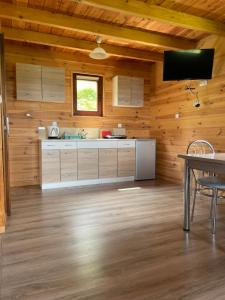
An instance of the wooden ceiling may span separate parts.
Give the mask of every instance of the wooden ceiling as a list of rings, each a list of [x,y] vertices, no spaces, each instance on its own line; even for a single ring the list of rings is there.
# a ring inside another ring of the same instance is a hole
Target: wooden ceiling
[[[162,52],[166,49],[190,49],[195,47],[197,41],[211,34],[225,35],[225,9],[224,0],[157,0],[153,1],[135,0],[24,0],[0,0],[0,18],[2,26],[2,30],[5,34],[6,39],[16,41],[34,43],[51,46],[63,49],[78,50],[88,52],[95,47],[95,41],[97,33],[103,37],[103,46],[109,54],[134,59],[153,61],[162,61]]]

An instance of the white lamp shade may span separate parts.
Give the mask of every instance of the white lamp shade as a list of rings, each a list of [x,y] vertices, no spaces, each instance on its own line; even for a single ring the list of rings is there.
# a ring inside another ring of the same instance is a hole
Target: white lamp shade
[[[97,47],[90,52],[89,57],[93,58],[91,59],[95,59],[99,60],[108,58],[108,55],[104,49],[99,46]]]

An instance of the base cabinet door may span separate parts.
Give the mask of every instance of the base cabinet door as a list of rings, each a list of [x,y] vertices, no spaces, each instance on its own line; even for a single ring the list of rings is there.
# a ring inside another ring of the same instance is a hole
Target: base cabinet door
[[[61,169],[61,180],[62,182],[67,181],[73,181],[77,180],[77,150],[75,149],[69,149],[67,150],[62,150],[60,151]]]
[[[121,177],[135,176],[135,148],[119,148],[118,151],[118,176]]]
[[[78,149],[78,180],[84,180],[93,179],[97,179],[98,177],[98,149],[84,149],[80,148],[82,149]]]
[[[99,149],[99,178],[112,178],[117,177],[117,149]]]
[[[43,150],[42,153],[42,183],[55,183],[60,181],[60,150]]]

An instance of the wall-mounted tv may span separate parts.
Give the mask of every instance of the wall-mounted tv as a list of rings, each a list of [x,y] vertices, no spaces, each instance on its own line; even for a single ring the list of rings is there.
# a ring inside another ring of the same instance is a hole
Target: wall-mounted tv
[[[163,77],[163,81],[182,80],[207,80],[212,78],[212,74],[214,54],[215,50],[213,49],[195,49],[191,50],[167,51],[164,52]]]

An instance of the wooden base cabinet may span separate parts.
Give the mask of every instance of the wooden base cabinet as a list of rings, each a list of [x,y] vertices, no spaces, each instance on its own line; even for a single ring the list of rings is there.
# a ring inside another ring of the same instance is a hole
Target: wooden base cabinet
[[[42,172],[42,183],[55,183],[60,182],[61,178],[60,177],[60,150],[50,150],[44,149],[46,150],[42,150],[42,162],[41,166]]]
[[[78,149],[78,180],[84,180],[93,179],[97,179],[98,177],[98,149],[86,149],[80,148],[82,149]]]
[[[70,149],[66,150],[60,150],[61,171],[61,181],[73,181],[77,180],[77,150],[75,149]]]
[[[117,177],[117,149],[99,149],[99,178],[112,178]]]
[[[135,148],[119,148],[118,151],[118,176],[120,177],[135,176]]]
[[[78,186],[96,184],[130,181],[134,180],[135,176],[135,154],[136,140],[92,140],[66,141],[60,140],[54,141],[44,140],[40,142],[41,160],[41,185],[43,190],[44,189]]]

